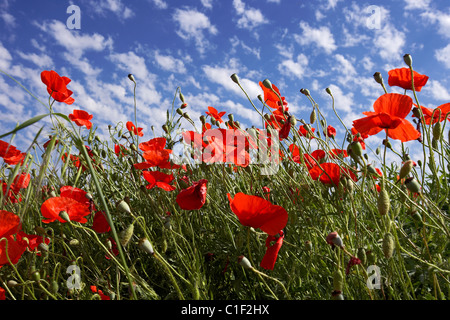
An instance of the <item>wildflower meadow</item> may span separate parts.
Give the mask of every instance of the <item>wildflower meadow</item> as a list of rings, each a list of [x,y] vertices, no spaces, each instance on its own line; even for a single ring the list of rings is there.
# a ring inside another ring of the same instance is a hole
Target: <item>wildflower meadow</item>
[[[239,87],[261,119],[261,127],[243,128],[229,111],[206,105],[201,119],[190,119],[188,102],[179,87],[161,125],[164,135],[156,136],[142,130],[138,104],[134,106],[135,117],[127,122],[111,123],[108,127],[109,137],[98,136],[95,116],[75,106],[78,92],[71,92],[71,78],[54,70],[42,70],[42,90],[48,92],[48,101],[34,101],[47,107],[48,113],[26,120],[9,132],[0,132],[0,178],[2,185],[0,219],[0,299],[7,300],[444,300],[450,299],[449,191],[450,173],[450,137],[449,133],[450,103],[426,108],[420,104],[420,90],[427,85],[428,76],[414,71],[420,62],[405,54],[405,66],[385,74],[375,73],[372,79],[379,84],[379,96],[349,128],[341,121],[345,135],[340,137],[323,116],[322,109],[332,110],[340,120],[332,91],[328,87],[329,105],[318,105],[314,99],[315,92],[299,87],[301,95],[312,104],[309,114],[292,114],[289,109],[289,96],[296,94],[277,87],[275,79],[263,79],[258,83],[265,94],[250,98],[236,74],[230,74],[230,82]],[[44,138],[41,129],[25,151],[17,147],[13,139],[29,127],[39,125],[45,119],[51,119],[50,135]],[[374,150],[368,146],[373,136],[382,137],[383,145]],[[139,80],[129,73],[130,90],[139,91]],[[411,159],[409,149],[413,146],[423,151],[420,158]],[[391,86],[405,89],[403,94],[390,92]],[[13,78],[2,71],[3,78]]]

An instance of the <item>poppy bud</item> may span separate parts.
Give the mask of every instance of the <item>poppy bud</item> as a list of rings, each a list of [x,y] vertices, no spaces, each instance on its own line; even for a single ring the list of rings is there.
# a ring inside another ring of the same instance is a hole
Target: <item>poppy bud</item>
[[[437,122],[433,127],[433,131],[432,132],[434,141],[435,140],[440,140],[440,138],[442,134],[442,127],[441,122]]]
[[[40,278],[40,273],[37,271],[36,271],[32,273],[32,279],[36,282],[40,282],[41,276]]]
[[[272,89],[272,83],[267,79],[266,79],[262,82],[265,87],[269,89]]]
[[[404,62],[405,62],[407,66],[411,68],[412,66],[412,58],[410,54],[406,54],[403,56]]]
[[[228,117],[231,123],[234,122],[234,116],[231,112],[230,114],[229,112]]]
[[[232,74],[230,78],[233,79],[231,80],[237,84],[239,84],[239,79],[238,75],[234,73],[235,74]]]
[[[152,246],[150,242],[147,238],[141,238],[139,241],[138,245],[140,249],[149,254],[152,255],[154,254],[154,251]]]
[[[296,125],[297,121],[295,117],[296,116],[291,116],[289,119],[291,125],[294,126]]]
[[[167,125],[165,123],[162,127],[162,129],[165,131],[163,132],[169,133],[169,129]]]
[[[438,142],[439,140],[433,138],[432,141],[432,148],[437,150],[438,148]],[[432,163],[430,161],[429,165],[431,170]]]
[[[416,163],[412,160],[409,160],[405,161],[401,169],[400,168],[399,178],[400,180],[404,178],[411,172],[412,168],[416,166]]]
[[[390,201],[388,192],[386,191],[384,187],[380,190],[379,195],[377,201],[378,211],[380,215],[384,215],[388,214],[390,207]]]
[[[361,261],[362,264],[365,265],[367,261],[367,257],[366,252],[364,249],[365,248],[358,248],[357,252],[357,256]]]
[[[17,282],[14,280],[8,280],[7,285],[10,289],[11,288],[18,286],[18,282]]]
[[[39,251],[44,252],[48,252],[49,248],[47,244],[43,242],[39,244],[38,247]]]
[[[409,191],[413,192],[414,193],[419,193],[420,191],[420,185],[418,181],[414,178],[412,177],[405,179],[405,185]]]
[[[326,89],[325,89],[327,93],[331,96],[332,96],[332,94],[331,89],[327,87]]]
[[[360,157],[363,153],[363,150],[361,145],[359,141],[355,141],[350,144],[351,148],[353,154]]]
[[[343,290],[344,282],[344,276],[341,270],[338,269],[334,271],[333,276],[333,289],[336,291],[341,291]]]
[[[387,148],[392,149],[392,145],[391,145],[390,141],[386,140],[388,139],[383,139],[382,144],[386,146]]]
[[[335,300],[344,300],[344,295],[343,297],[342,291],[333,291],[332,294],[332,299]]]
[[[344,248],[343,242],[341,238],[338,234],[337,232],[330,232],[326,238],[327,243],[333,246],[334,245],[335,245],[342,248],[343,246]]]
[[[187,103],[183,103],[180,107],[180,109],[184,109],[187,108],[188,104]]]
[[[373,76],[376,82],[380,84],[383,84],[383,80],[382,76],[380,72],[376,72]]]
[[[136,83],[134,76],[132,74],[128,74],[128,78],[133,82]]]
[[[184,104],[185,101],[184,96],[180,91],[179,97],[182,103],[183,102]]]
[[[205,125],[206,121],[206,117],[203,115],[202,114],[199,118],[202,124]]]
[[[370,250],[368,250],[367,252],[366,250],[367,263],[370,265],[375,265],[377,261],[377,258],[374,252]]]
[[[131,214],[131,211],[129,205],[123,200],[121,200],[118,205],[117,208],[122,211],[127,213]]]
[[[238,263],[243,267],[247,269],[252,269],[253,267],[252,268],[250,261],[244,256],[242,255],[238,257]]]
[[[131,224],[125,229],[121,231],[119,239],[121,244],[125,247],[128,243],[133,235],[134,231],[134,224]]]
[[[179,109],[176,109],[176,112],[180,115],[182,116],[183,114],[183,112],[181,108],[177,108]]]
[[[385,257],[388,259],[392,257],[395,245],[393,235],[390,233],[386,233],[384,236],[382,244],[382,249]]]
[[[71,241],[70,239],[69,245],[72,246],[78,246],[80,242],[79,241],[78,239],[72,239]]]
[[[187,115],[189,114],[185,112],[185,114],[184,112],[182,116],[185,118],[189,120],[191,119],[189,115]]]
[[[308,96],[310,96],[310,91],[307,89],[302,88],[301,90],[300,88],[300,92],[305,95]]]
[[[69,222],[70,222],[70,218],[67,212],[65,211],[61,211],[59,214],[59,215],[64,221]]]
[[[313,124],[314,124],[317,118],[317,116],[314,108],[310,115],[310,123]]]

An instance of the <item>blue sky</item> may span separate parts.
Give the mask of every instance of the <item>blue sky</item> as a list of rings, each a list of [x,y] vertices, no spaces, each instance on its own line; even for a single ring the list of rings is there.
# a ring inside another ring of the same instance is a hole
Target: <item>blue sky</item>
[[[282,0],[134,0],[80,0],[72,1],[50,0],[0,0],[0,68],[14,77],[43,101],[47,101],[47,92],[40,79],[41,70],[53,70],[72,79],[69,87],[76,102],[71,106],[57,104],[54,111],[70,114],[74,108],[85,110],[94,115],[93,123],[106,135],[107,125],[134,120],[133,87],[127,76],[131,72],[137,80],[138,125],[144,127],[144,140],[154,137],[149,127],[155,126],[156,135],[160,134],[166,111],[171,107],[176,88],[180,87],[189,106],[186,110],[195,121],[211,106],[234,115],[243,127],[261,126],[261,121],[240,89],[229,78],[235,72],[255,104],[261,107],[256,95],[263,93],[257,83],[267,78],[278,87],[288,103],[289,109],[297,118],[309,119],[311,104],[298,90],[308,88],[329,122],[337,128],[339,142],[344,138],[344,130],[331,109],[331,101],[325,90],[328,86],[335,96],[337,111],[348,127],[352,121],[363,116],[361,112],[370,110],[377,97],[384,92],[372,77],[375,72],[381,72],[386,83],[388,70],[405,66],[402,56],[407,52],[412,55],[416,71],[431,77],[419,96],[420,102],[427,107],[435,107],[450,101],[450,83],[447,76],[450,69],[450,10],[448,0],[422,0],[366,1],[330,0],[306,1]],[[0,123],[2,134],[12,129],[16,123],[48,111],[3,74],[0,78]],[[81,9],[81,29],[69,29],[66,23],[71,14],[66,12],[68,6],[73,4]],[[27,147],[42,123],[17,134],[15,145]],[[370,137],[374,148],[381,143],[382,136]],[[398,88],[387,88],[391,92],[404,92]],[[186,122],[185,129],[192,129]]]

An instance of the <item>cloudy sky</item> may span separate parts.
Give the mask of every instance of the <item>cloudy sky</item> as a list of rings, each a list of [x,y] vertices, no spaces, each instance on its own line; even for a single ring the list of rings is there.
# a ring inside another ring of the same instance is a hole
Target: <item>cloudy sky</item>
[[[420,102],[427,107],[434,107],[450,101],[450,12],[448,0],[399,0],[379,1],[320,0],[314,1],[286,0],[77,0],[73,1],[51,0],[0,0],[0,69],[11,75],[44,102],[48,101],[46,89],[39,78],[41,70],[53,70],[72,79],[68,87],[72,91],[75,102],[72,106],[58,103],[54,111],[70,114],[74,108],[85,110],[94,115],[92,122],[104,132],[108,125],[134,120],[133,83],[126,77],[131,72],[137,80],[138,125],[144,128],[144,139],[152,139],[151,126],[159,133],[167,110],[171,108],[176,89],[180,87],[189,106],[186,110],[194,121],[210,107],[233,114],[243,127],[261,126],[261,121],[242,91],[229,77],[236,74],[257,108],[263,107],[256,97],[263,92],[257,83],[267,78],[278,87],[288,103],[289,109],[297,118],[308,119],[312,108],[307,98],[298,91],[302,88],[308,88],[329,122],[336,125],[341,142],[344,131],[331,108],[331,100],[325,90],[328,86],[335,96],[337,112],[347,125],[351,127],[351,121],[363,116],[361,112],[370,110],[375,99],[384,92],[373,79],[374,72],[381,72],[387,84],[387,71],[404,66],[403,55],[409,52],[413,58],[415,70],[431,77],[419,96]],[[0,120],[1,134],[11,130],[15,124],[48,111],[11,79],[0,73]],[[16,146],[29,145],[42,122],[16,136]],[[80,8],[79,29],[75,28],[74,11],[68,10],[70,4]],[[372,137],[374,143],[380,143],[383,137]],[[397,88],[387,88],[391,92],[403,92]]]

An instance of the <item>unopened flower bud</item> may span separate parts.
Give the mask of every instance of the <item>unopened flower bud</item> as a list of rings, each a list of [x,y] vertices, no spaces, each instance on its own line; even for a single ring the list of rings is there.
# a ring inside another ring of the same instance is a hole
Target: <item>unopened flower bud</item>
[[[310,123],[313,124],[314,124],[317,118],[316,112],[314,108],[310,115]]]
[[[390,209],[390,202],[389,195],[385,188],[382,188],[379,193],[377,201],[378,211],[380,215],[387,215]]]
[[[179,97],[182,103],[186,102],[185,101],[184,95],[180,92]]]
[[[239,79],[238,75],[234,73],[235,74],[232,74],[230,78],[233,79],[231,80],[237,84],[239,84]]]
[[[272,83],[267,79],[266,79],[262,82],[265,87],[269,89],[273,89],[272,87]]]
[[[121,244],[125,247],[128,243],[133,235],[134,231],[134,224],[131,224],[125,229],[121,231],[119,239]]]
[[[363,149],[359,141],[353,141],[350,145],[352,153],[357,156],[361,157],[363,153]]]
[[[407,160],[409,161],[405,161],[401,169],[400,168],[399,178],[400,180],[404,178],[411,172],[412,168],[416,166],[417,164],[412,160]]]
[[[202,124],[204,125],[206,122],[206,117],[203,115],[202,114],[199,118]]]
[[[154,251],[152,246],[150,242],[147,238],[141,238],[139,241],[138,245],[140,249],[149,254],[152,255],[154,254]]]
[[[411,68],[412,66],[412,58],[410,54],[406,54],[403,56],[404,62],[405,62],[407,66]]]
[[[338,234],[337,232],[330,232],[326,238],[327,243],[333,246],[334,245],[338,246],[339,247],[344,247],[343,242],[341,238]]]
[[[61,211],[59,214],[59,215],[64,221],[69,222],[70,222],[70,218],[67,212],[65,211]]]
[[[136,83],[134,76],[132,74],[128,74],[128,78],[133,82]]]
[[[162,129],[163,129],[165,133],[169,133],[169,129],[167,125],[168,124],[164,124],[163,126],[162,124]]]
[[[332,96],[332,94],[331,89],[327,87],[326,89],[325,89],[327,93],[331,96]]]
[[[242,255],[238,257],[238,263],[243,267],[247,269],[252,269],[253,267],[252,268],[250,261],[244,256]]]
[[[409,191],[415,193],[419,193],[420,191],[420,184],[415,178],[411,177],[405,180],[405,185]]]
[[[300,92],[305,95],[308,96],[310,96],[310,91],[308,89],[302,88],[301,90],[300,88]]]
[[[432,132],[434,141],[435,140],[440,140],[440,138],[442,134],[442,127],[441,122],[438,122],[434,124]]]
[[[121,200],[118,205],[117,208],[122,211],[127,213],[131,214],[131,210],[128,204],[128,203],[123,200]]]
[[[376,82],[380,84],[383,84],[383,80],[382,76],[380,72],[376,72],[373,76]]]
[[[228,117],[231,123],[234,122],[234,116],[231,112],[230,114],[229,112]]]
[[[392,257],[394,250],[395,244],[393,235],[390,233],[386,233],[383,238],[382,247],[383,252],[385,257],[388,259]]]
[[[338,269],[334,271],[333,276],[333,289],[336,291],[341,291],[343,290],[344,282],[345,279],[343,274],[341,270]]]
[[[183,114],[183,112],[181,108],[177,108],[179,109],[176,109],[176,112],[180,115],[182,116]]]

